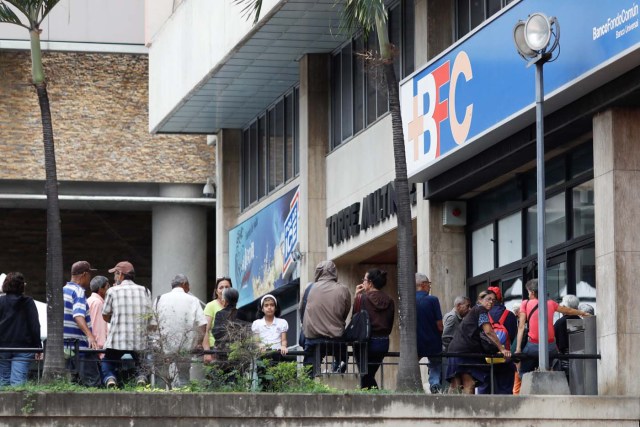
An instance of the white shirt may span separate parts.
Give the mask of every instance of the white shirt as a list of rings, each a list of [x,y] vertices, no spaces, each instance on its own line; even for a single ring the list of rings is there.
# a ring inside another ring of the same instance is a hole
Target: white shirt
[[[265,318],[255,320],[252,325],[252,332],[260,337],[261,343],[267,348],[278,350],[281,348],[281,334],[288,331],[288,322],[284,319],[275,317],[271,325],[267,325]]]
[[[198,328],[207,324],[203,310],[197,298],[192,295],[185,293],[181,287],[176,287],[169,292],[160,296],[156,303],[156,310],[160,336],[165,353],[169,353],[192,350],[198,344],[196,340],[198,336],[197,332]]]

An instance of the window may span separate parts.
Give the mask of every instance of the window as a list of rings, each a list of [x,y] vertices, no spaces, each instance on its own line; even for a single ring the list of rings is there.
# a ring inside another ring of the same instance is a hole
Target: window
[[[244,209],[272,192],[299,174],[298,101],[298,88],[293,88],[243,130],[241,149],[241,202]]]
[[[366,39],[361,35],[351,40],[333,54],[331,61],[331,147],[335,148],[374,122],[389,110],[387,89],[384,83],[382,70],[378,67],[371,67],[362,56],[365,51],[378,52],[377,36],[374,29]],[[398,48],[399,57],[393,64],[398,80],[414,71],[414,0],[404,0],[389,8],[388,26],[390,42]]]
[[[461,38],[514,0],[456,0],[456,29],[457,39]]]
[[[500,286],[509,308],[523,297],[522,286],[528,280],[537,276],[537,214],[535,180],[535,168],[517,174],[511,179],[470,199],[467,204],[469,224],[468,235],[468,280],[469,294],[473,296],[488,286]],[[595,306],[596,284],[595,266],[594,195],[592,141],[585,143],[547,161],[545,166],[547,181],[545,215],[547,258],[547,297],[558,301],[566,294],[575,294],[583,301]]]
[[[522,258],[522,225],[521,212],[519,211],[514,214],[508,216],[498,221],[498,266],[501,267]]]
[[[472,256],[473,264],[472,268],[474,276],[488,271],[494,269],[494,251],[493,244],[494,240],[493,231],[493,224],[490,224],[473,232],[471,237],[472,247]]]

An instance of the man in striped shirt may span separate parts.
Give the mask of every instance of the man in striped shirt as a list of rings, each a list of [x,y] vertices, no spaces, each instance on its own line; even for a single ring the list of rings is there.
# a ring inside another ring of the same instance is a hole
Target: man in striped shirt
[[[80,349],[97,349],[97,343],[91,329],[91,319],[87,302],[85,296],[85,290],[89,289],[92,272],[95,271],[87,261],[78,261],[71,266],[71,279],[63,288],[64,311],[63,332],[65,351],[67,358],[67,368],[71,370],[78,383],[87,386],[99,386],[101,382],[98,360],[98,355],[94,353],[88,354],[80,352],[79,357],[75,358],[75,344],[77,340]],[[78,366],[75,365],[78,360]]]

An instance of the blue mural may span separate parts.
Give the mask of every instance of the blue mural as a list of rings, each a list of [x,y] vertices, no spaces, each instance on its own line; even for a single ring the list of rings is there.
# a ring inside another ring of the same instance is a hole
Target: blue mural
[[[286,229],[285,223],[290,214],[293,205],[297,213],[298,186],[272,203],[250,218],[229,231],[229,271],[235,288],[239,290],[240,295],[238,307],[251,303],[255,298],[287,283],[291,280],[284,277],[286,241],[292,237],[285,237]],[[295,230],[297,235],[297,226]]]

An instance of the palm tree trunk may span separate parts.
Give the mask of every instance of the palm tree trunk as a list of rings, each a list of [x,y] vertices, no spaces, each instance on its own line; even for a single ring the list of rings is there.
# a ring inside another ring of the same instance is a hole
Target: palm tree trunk
[[[53,131],[49,99],[44,76],[40,48],[39,35],[37,31],[31,31],[32,75],[38,97],[42,121],[45,165],[45,190],[47,198],[47,243],[46,266],[47,333],[47,344],[43,374],[43,382],[51,382],[64,377],[66,373],[63,349],[63,316],[64,312],[62,291],[63,273],[61,224],[58,194],[58,186]]]
[[[413,241],[413,230],[411,216],[410,193],[408,181],[403,133],[397,80],[392,62],[387,62],[383,65],[389,94],[389,107],[391,115],[395,166],[396,175],[395,180],[395,185],[397,212],[397,231],[398,245],[397,268],[399,303],[400,353],[397,381],[397,391],[417,391],[422,390],[422,385],[417,354],[415,271]]]
[[[407,173],[404,138],[400,109],[398,82],[393,65],[394,57],[389,41],[386,23],[376,19],[376,27],[388,93],[389,109],[391,114],[395,169],[395,181],[398,249],[397,262],[397,281],[399,301],[400,354],[397,381],[397,391],[418,391],[423,390],[417,356],[415,269],[413,243],[413,230],[411,216],[410,194]]]

